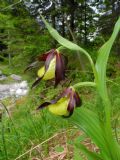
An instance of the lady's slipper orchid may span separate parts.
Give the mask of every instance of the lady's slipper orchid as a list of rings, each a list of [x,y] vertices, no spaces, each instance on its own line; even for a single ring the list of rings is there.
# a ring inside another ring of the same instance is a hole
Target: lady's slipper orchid
[[[40,105],[37,109],[43,109],[44,107],[48,107],[49,111],[56,115],[67,117],[70,117],[72,115],[75,108],[76,107],[80,107],[82,105],[82,101],[79,96],[79,94],[75,91],[73,87],[68,87],[70,88],[65,89],[60,95],[57,99],[53,100],[50,102],[46,102]]]
[[[66,60],[64,56],[60,53],[59,54],[58,50],[53,49],[51,50],[50,51],[46,53],[41,56],[38,57],[39,62],[40,61],[44,61],[45,62],[44,66],[39,69],[38,72],[38,76],[39,78],[34,83],[32,86],[33,87],[39,83],[41,79],[42,81],[42,79],[45,80],[49,80],[55,78],[55,86],[62,80],[64,80],[65,76]]]

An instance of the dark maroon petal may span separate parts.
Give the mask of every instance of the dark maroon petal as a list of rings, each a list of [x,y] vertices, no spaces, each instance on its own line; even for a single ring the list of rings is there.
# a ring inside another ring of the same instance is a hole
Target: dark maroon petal
[[[57,86],[60,81],[65,79],[65,65],[64,60],[61,55],[62,54],[57,53],[56,56],[56,64],[55,77],[55,86]]]
[[[63,97],[69,97],[67,98],[71,97],[71,96],[73,93],[72,88],[68,87],[70,88],[65,88],[61,94],[60,93],[60,98]]]
[[[55,49],[53,49],[49,51],[41,55],[40,55],[37,57],[39,61],[46,61],[47,58],[49,54],[53,53],[54,51],[55,53]]]
[[[44,75],[43,76],[39,78],[32,84],[31,88],[33,88],[37,86],[43,77]]]
[[[63,92],[58,95],[55,99],[50,101],[52,105],[53,104],[54,104],[63,97],[65,97],[67,95],[65,94],[66,88]]]
[[[29,67],[25,68],[24,73],[29,70],[33,68],[31,66],[27,66]]]
[[[52,103],[50,104],[54,104],[57,103],[58,100],[60,100],[61,96],[60,94],[58,97],[53,100],[49,101]]]
[[[67,88],[63,90],[63,92],[58,95],[59,96],[50,102],[53,104],[54,104],[60,99],[63,97],[70,97],[70,93],[69,95],[71,88]]]
[[[45,61],[46,59],[49,54],[50,53],[47,53],[43,54],[37,57],[38,61]]]
[[[52,52],[48,55],[46,60],[45,63],[45,73],[49,67],[51,61],[54,57],[56,53],[56,51]]]
[[[52,52],[48,55],[46,60],[45,63],[45,70],[44,75],[36,80],[33,84],[31,88],[35,87],[37,84],[38,86],[38,84],[44,76],[46,72],[49,67],[49,65],[51,61],[54,57],[56,53],[55,51],[53,52]]]
[[[69,115],[65,116],[64,115],[61,117],[65,118],[69,118],[73,113],[72,111]]]
[[[69,95],[73,95],[73,89],[69,87],[69,88],[66,89],[66,95],[68,96]]]
[[[80,107],[82,105],[82,101],[81,98],[80,98],[78,93],[76,92],[75,91],[74,96],[76,103],[76,107]]]
[[[37,110],[42,109],[46,107],[50,104],[52,103],[48,102],[44,102],[44,103],[40,105],[37,109]]]
[[[70,97],[70,99],[67,110],[69,111],[70,115],[70,117],[73,113],[76,103],[74,97],[72,97],[74,96]]]
[[[29,70],[34,68],[37,67],[39,62],[37,61],[36,61],[32,63],[27,66],[27,67],[24,71],[24,73]]]
[[[79,98],[79,94],[70,87],[68,88],[64,91],[63,96],[66,96],[71,98],[69,99],[74,98],[75,102],[75,107],[80,107],[82,105],[82,101],[80,97]]]
[[[62,94],[64,98],[64,96],[68,97],[71,97],[73,95],[73,91],[72,88],[68,87],[70,88],[66,88]]]

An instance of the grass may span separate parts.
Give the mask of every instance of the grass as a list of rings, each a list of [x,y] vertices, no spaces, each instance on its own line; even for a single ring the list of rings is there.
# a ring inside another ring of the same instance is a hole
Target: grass
[[[5,114],[3,115],[2,120],[0,126],[0,160],[4,160],[2,159],[8,160],[12,160],[21,155],[27,151],[31,149],[37,145],[40,144],[48,139],[62,131],[65,131],[72,127],[67,120],[53,115],[48,112],[47,109],[39,112],[36,112],[36,107],[43,101],[40,97],[38,100],[40,88],[38,92],[38,90],[31,91],[29,95],[16,101],[16,103],[15,108],[9,111],[10,113],[10,117]],[[93,90],[91,95],[90,90],[85,89],[83,95],[82,94],[83,103],[83,107],[88,107],[92,109],[96,109],[94,107],[96,103],[97,103],[93,97],[93,92],[95,93]],[[40,157],[40,154],[36,149],[26,154],[19,159],[23,160],[30,159],[30,155],[32,157]],[[43,153],[45,157],[49,157],[48,152],[49,154],[49,141],[42,144],[42,153]],[[117,108],[120,104],[120,102],[116,92],[115,91],[114,97],[116,97],[114,102],[113,100],[113,102],[116,107],[117,111],[114,111],[114,115],[119,112]],[[54,142],[53,142],[51,147],[58,145],[57,144],[58,138],[54,137]],[[45,90],[46,94],[52,97],[55,94],[51,94],[53,90],[51,88],[50,93]],[[110,89],[114,90],[116,89],[120,89],[120,86],[119,88],[112,85],[111,85]],[[9,103],[7,102],[3,102],[7,104]],[[117,132],[119,129],[118,128],[117,126]],[[68,132],[68,138],[69,136],[70,132],[69,134]],[[68,140],[70,140],[69,137]]]
[[[32,147],[32,146],[31,142],[36,145],[40,143],[48,138],[61,129],[65,129],[67,127],[68,129],[68,122],[63,119],[56,117],[52,115],[48,112],[46,111],[36,112],[35,109],[37,105],[35,101],[28,98],[27,102],[15,106],[13,113],[10,113],[11,117],[7,117],[6,115],[3,115],[1,122],[0,129],[0,149],[1,153],[0,155],[0,159],[14,159],[21,154]],[[25,157],[26,159],[29,157]]]
[[[61,132],[62,130],[66,130],[70,127],[71,127],[66,120],[59,117],[57,117],[51,114],[46,110],[45,110],[38,112],[36,110],[37,106],[41,104],[43,101],[43,94],[44,96],[44,100],[48,100],[58,93],[61,88],[61,86],[59,86],[55,93],[54,91],[54,87],[45,87],[45,83],[41,81],[41,83],[37,89],[35,89],[31,90],[28,96],[22,98],[15,101],[15,102],[12,100],[8,98],[8,99],[3,100],[3,102],[7,107],[9,111],[9,116],[4,110],[0,124],[0,160],[13,160],[28,150],[41,143],[48,139],[55,134]],[[17,74],[22,74],[23,79],[27,79],[29,83],[29,87],[31,85],[35,79],[34,73],[30,73],[24,74],[23,73],[24,68],[21,63],[21,67],[8,67],[8,65],[4,64],[1,63],[0,67],[2,70],[4,74],[9,75],[12,73]],[[44,151],[44,155],[47,156],[48,152],[48,143],[46,143],[42,146]],[[39,157],[38,153],[35,149],[31,154],[33,157],[37,155]],[[24,156],[19,159],[29,159],[30,153],[29,153]],[[9,83],[12,82],[9,78],[5,83]],[[32,78],[30,80],[30,77],[34,77]],[[56,143],[55,140],[54,143]],[[41,94],[39,93],[42,92]],[[12,105],[13,107],[10,106]]]

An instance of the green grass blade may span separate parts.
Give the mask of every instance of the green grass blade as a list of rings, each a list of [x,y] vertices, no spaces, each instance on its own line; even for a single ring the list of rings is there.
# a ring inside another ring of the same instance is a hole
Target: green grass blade
[[[4,137],[5,132],[4,129],[5,131],[4,125],[2,120],[1,130],[3,131],[1,131],[2,135],[1,133],[2,138],[2,142],[4,150],[5,155],[5,159],[8,160],[8,156],[6,144],[5,135]]]
[[[81,150],[88,158],[88,159],[93,160],[104,160],[100,157],[101,156],[96,153],[89,151],[83,144],[77,143],[74,145]]]
[[[75,145],[74,147],[74,153],[73,160],[84,160],[82,156],[80,155],[80,151]]]

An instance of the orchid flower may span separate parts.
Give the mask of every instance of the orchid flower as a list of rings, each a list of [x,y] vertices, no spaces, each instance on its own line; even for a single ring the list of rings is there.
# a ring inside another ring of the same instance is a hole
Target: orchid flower
[[[37,109],[44,109],[42,108],[47,107],[50,112],[56,115],[67,117],[70,117],[72,115],[75,108],[76,107],[80,107],[82,105],[82,101],[78,94],[73,87],[68,87],[70,88],[67,88],[61,93],[59,97],[54,100],[53,100],[50,102],[45,102],[38,107]]]
[[[39,56],[38,59],[40,61],[44,61],[44,65],[38,70],[38,76],[39,78],[33,83],[32,87],[36,86],[41,80],[46,80],[55,79],[55,86],[57,86],[60,81],[65,79],[65,74],[66,64],[66,60],[65,56],[63,56],[57,49],[53,49],[48,52],[44,54]]]

